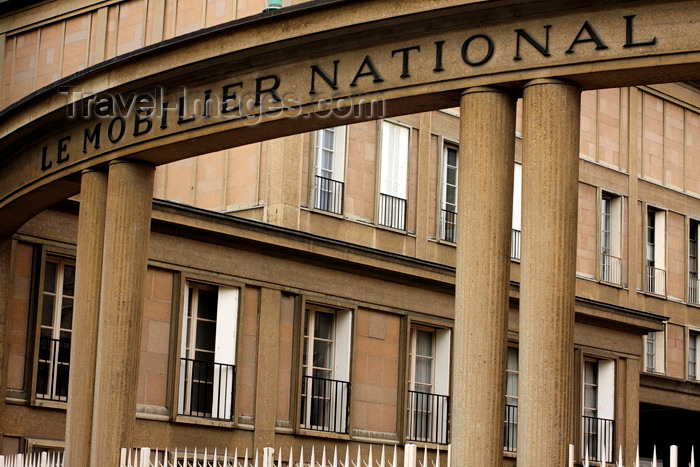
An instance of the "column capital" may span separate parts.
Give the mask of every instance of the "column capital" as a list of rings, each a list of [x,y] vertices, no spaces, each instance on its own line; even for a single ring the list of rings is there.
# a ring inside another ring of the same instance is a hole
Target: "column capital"
[[[468,88],[462,91],[460,97],[464,97],[466,95],[478,93],[496,93],[505,94],[515,99],[515,93],[510,89],[502,87],[494,86],[476,86],[474,87]]]
[[[580,86],[576,82],[569,80],[557,78],[538,78],[530,80],[523,85],[523,89],[532,86],[549,84],[553,84],[566,85],[574,87],[580,89]]]

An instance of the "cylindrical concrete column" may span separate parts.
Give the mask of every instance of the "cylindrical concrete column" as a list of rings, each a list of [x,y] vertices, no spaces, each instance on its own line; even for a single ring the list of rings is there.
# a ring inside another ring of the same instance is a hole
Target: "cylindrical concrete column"
[[[524,89],[523,112],[523,152],[522,235],[520,309],[520,361],[518,447],[518,467],[567,464],[568,444],[572,442],[573,404],[573,338],[575,291],[580,112],[580,90],[574,85],[559,80],[543,79],[529,82]]]
[[[11,236],[0,236],[0,452],[2,452],[4,430],[1,428],[5,426],[5,401],[7,384],[8,366],[8,362],[6,349],[8,349],[7,328],[10,318],[11,309],[13,301],[14,281],[14,262],[12,256],[12,249],[13,241]]]
[[[110,164],[108,179],[101,300],[97,349],[97,359],[90,467],[118,465],[120,447],[131,447],[135,421],[141,334],[143,315],[145,278],[146,274],[154,176],[154,168],[145,164],[127,161],[115,161]]]
[[[509,294],[510,250],[515,137],[515,99],[505,92],[494,88],[476,88],[465,91],[461,99],[458,205],[457,258],[455,311],[452,430],[453,459],[459,459],[458,465],[469,467],[493,467],[503,465],[503,453],[506,355],[507,351],[507,325]]]
[[[90,446],[92,429],[97,341],[102,272],[107,190],[107,174],[100,171],[88,170],[82,173],[81,181],[80,204],[77,241],[75,297],[73,315],[73,329],[71,343],[71,373],[73,377],[69,386],[65,440],[66,440],[65,458],[67,466],[90,466]]]

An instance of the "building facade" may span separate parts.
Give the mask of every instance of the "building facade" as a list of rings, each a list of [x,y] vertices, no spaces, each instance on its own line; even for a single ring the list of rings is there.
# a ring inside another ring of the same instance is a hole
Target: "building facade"
[[[559,213],[558,199],[571,205],[571,197],[551,189],[535,202],[531,169],[534,113],[515,91],[509,125],[502,129],[513,156],[480,179],[473,177],[474,148],[489,142],[488,130],[466,105],[406,113],[379,105],[364,121],[333,119],[313,131],[286,130],[250,144],[211,144],[199,135],[197,157],[155,155],[155,172],[106,187],[105,163],[82,172],[101,180],[82,184],[81,193],[33,213],[10,235],[3,262],[11,288],[6,295],[3,366],[2,453],[62,450],[72,443],[94,453],[103,445],[95,421],[88,441],[69,431],[72,421],[110,416],[97,401],[89,416],[71,407],[79,390],[89,388],[91,397],[132,407],[125,414],[134,446],[224,448],[278,446],[417,444],[435,450],[487,429],[453,414],[499,411],[498,463],[514,466],[544,434],[521,426],[533,427],[532,384],[556,379],[531,344],[520,343],[526,333],[565,335],[571,325],[565,369],[572,387],[551,404],[571,421],[563,431],[581,459],[586,452],[596,460],[630,459],[639,442],[642,457],[651,457],[653,446],[679,445],[689,453],[700,411],[697,353],[700,318],[698,235],[700,228],[700,91],[697,62],[682,81],[609,86],[602,83],[567,98],[576,103],[574,228],[552,238],[575,248],[571,262],[572,317],[558,331],[557,305],[541,311],[539,328],[525,319],[520,305],[547,293],[531,271],[550,268],[524,225],[550,225],[546,212]],[[2,12],[2,120],[23,122],[17,112],[45,86],[70,85],[73,74],[108,66],[120,74],[121,58],[141,49],[158,52],[158,43],[188,39],[234,20],[234,27],[252,29],[269,20],[290,27],[306,15],[349,6],[304,2],[254,16],[269,6],[264,1],[136,0],[86,2],[40,2]],[[142,311],[129,326],[120,324],[126,315],[118,305],[108,306],[110,269],[131,271],[127,249],[106,228],[104,264],[80,267],[81,249],[102,250],[99,226],[84,223],[84,210],[93,200],[86,185],[154,199],[138,234],[129,218],[122,229],[145,253],[145,269],[127,274],[137,283],[126,296]],[[465,254],[463,240],[492,221],[506,225],[503,262],[490,264],[494,251],[484,239]],[[129,360],[136,371],[129,386],[118,387],[100,371],[114,360]],[[605,46],[603,33],[577,22],[568,49]],[[473,296],[494,288],[497,272],[504,295],[482,313],[470,308],[465,322],[458,311],[482,303]],[[623,19],[627,44],[645,48],[661,33],[640,27],[632,38],[632,19]],[[500,325],[503,351],[494,357],[473,350]],[[104,287],[94,300],[75,287],[95,270]],[[353,78],[376,82],[384,72],[366,56]],[[59,139],[56,155],[42,154],[42,172],[61,165],[69,140]],[[121,139],[128,123],[104,120],[103,143]],[[83,152],[100,146],[99,127],[80,128]],[[516,32],[516,44],[544,53],[542,37]],[[467,387],[495,395],[498,401],[479,408]],[[311,75],[321,86],[339,81],[320,65]],[[409,74],[411,48],[396,49],[402,73]],[[269,74],[256,82],[257,89],[276,94]],[[140,119],[138,109],[132,138],[156,120]],[[91,300],[103,301],[98,315],[84,312]],[[177,124],[187,124],[181,97]],[[208,111],[207,96],[192,113]],[[698,2],[678,2],[698,14]],[[466,134],[464,121],[475,121],[476,130]],[[466,44],[461,50],[466,62],[473,59]],[[87,247],[85,237],[98,239],[98,247]],[[525,381],[520,376],[525,361],[530,369]],[[564,251],[550,244],[553,256]],[[484,110],[501,105],[489,100]]]

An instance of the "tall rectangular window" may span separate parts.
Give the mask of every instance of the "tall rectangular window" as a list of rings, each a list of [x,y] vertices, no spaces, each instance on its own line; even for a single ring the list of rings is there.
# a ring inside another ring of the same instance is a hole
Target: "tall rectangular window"
[[[314,196],[314,208],[332,213],[341,214],[343,209],[344,175],[344,162],[346,126],[322,129],[316,132],[316,146]]]
[[[664,368],[665,350],[664,333],[661,331],[657,332],[650,332],[645,336],[643,337],[644,353],[644,368],[646,372],[655,373],[664,373]]]
[[[54,257],[47,257],[44,264],[43,273],[43,287],[41,296],[39,349],[38,354],[36,385],[36,395],[37,399],[67,402],[68,393],[70,354],[75,278],[75,261]]]
[[[518,414],[518,383],[519,375],[518,348],[514,347],[508,347],[507,352],[506,377],[505,417],[504,450],[508,452],[513,452],[517,451],[517,436]]]
[[[441,218],[441,239],[455,243],[456,239],[457,205],[458,162],[458,148],[451,146],[446,146],[444,150],[443,165],[442,201]]]
[[[233,420],[233,409],[236,371],[236,352],[239,288],[220,287],[191,282],[187,286],[182,327],[179,404],[179,414],[190,416],[229,421]]]
[[[698,337],[700,334],[696,331],[689,331],[688,342],[688,378],[692,380],[698,380],[698,371],[697,367],[698,361]]]
[[[582,446],[583,450],[582,455],[588,455],[590,460],[612,462],[614,450],[614,431],[615,425],[614,416],[615,368],[613,360],[607,360],[585,359],[583,373],[583,441]]]
[[[522,164],[516,162],[514,166],[513,206],[512,219],[511,248],[511,258],[518,260],[520,259],[521,249],[521,225],[522,193]]]
[[[408,175],[408,163],[410,130],[406,127],[389,122],[383,121],[382,126],[380,182],[379,217],[379,225],[404,230],[406,226],[406,210]]]
[[[350,390],[350,358],[351,324],[352,316],[350,310],[338,310],[317,306],[311,306],[306,309],[303,340],[302,376],[300,422],[301,428],[339,433],[348,433]]]
[[[660,210],[649,207],[647,211],[646,236],[646,256],[645,279],[645,291],[653,294],[665,295],[665,212]]]
[[[601,199],[600,237],[601,253],[601,280],[607,282],[614,284],[621,284],[621,267],[622,263],[621,254],[621,209],[622,201],[621,197],[604,192]]]
[[[691,219],[689,223],[689,250],[688,267],[689,275],[688,298],[688,303],[700,304],[700,282],[698,274],[698,240],[700,228],[700,223],[696,220]]]
[[[423,326],[413,326],[411,330],[409,348],[409,386],[407,406],[407,440],[446,444],[449,440],[449,369],[450,335],[448,330],[431,328]]]

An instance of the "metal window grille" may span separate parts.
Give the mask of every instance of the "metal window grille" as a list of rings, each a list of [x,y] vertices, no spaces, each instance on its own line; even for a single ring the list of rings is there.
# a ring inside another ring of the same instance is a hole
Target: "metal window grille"
[[[512,229],[511,234],[511,258],[519,260],[521,251],[521,230]]]
[[[665,295],[665,270],[646,265],[645,278],[646,292],[661,295]]]
[[[350,386],[349,382],[305,375],[302,382],[301,407],[301,428],[315,430],[338,433],[348,433]]]
[[[509,452],[517,452],[517,436],[518,414],[518,407],[513,405],[506,404],[505,409],[504,439],[504,451]]]
[[[601,254],[601,280],[613,284],[621,284],[621,268],[622,262],[621,258],[604,253]]]
[[[441,239],[447,241],[452,242],[456,242],[456,233],[457,213],[452,211],[443,209],[441,212]]]
[[[406,200],[404,199],[380,193],[379,220],[380,225],[402,230],[405,230],[406,226]]]
[[[589,460],[598,461],[613,462],[615,437],[614,434],[615,424],[614,420],[583,416],[583,456],[587,454]]]
[[[407,439],[411,441],[416,441],[440,444],[449,444],[450,397],[448,396],[415,391],[408,391],[408,396]]]
[[[219,420],[232,421],[236,372],[236,365],[223,364],[186,358],[181,358],[181,377],[184,383],[185,393],[185,402],[178,412],[182,415]]]
[[[339,181],[317,175],[315,176],[314,201],[314,208],[325,211],[337,214],[342,214],[343,206],[343,201],[344,183]]]
[[[55,339],[41,335],[39,345],[39,351],[37,375],[36,395],[37,399],[63,402],[67,402],[68,392],[70,357],[70,339]]]

